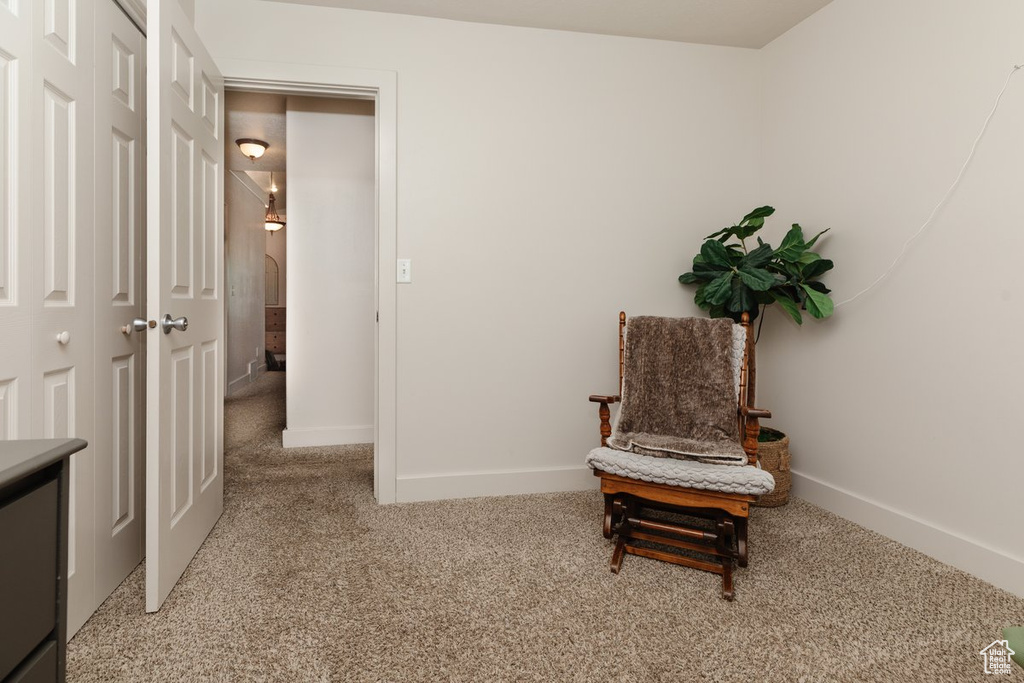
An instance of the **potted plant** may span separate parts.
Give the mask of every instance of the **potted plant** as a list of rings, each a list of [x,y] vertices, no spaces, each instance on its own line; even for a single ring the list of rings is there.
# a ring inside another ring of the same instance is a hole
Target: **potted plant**
[[[752,210],[737,224],[718,231],[706,237],[699,253],[693,258],[692,270],[680,276],[679,281],[685,285],[697,285],[693,301],[712,317],[729,317],[738,322],[744,312],[754,321],[770,305],[777,303],[798,325],[803,323],[802,310],[819,319],[830,317],[835,309],[829,290],[819,279],[834,267],[834,263],[811,250],[827,228],[806,241],[800,224],[796,224],[785,234],[777,250],[757,236],[755,246],[749,243],[775,209],[769,205]],[[758,501],[763,506],[783,505],[787,502],[790,484],[788,437],[778,430],[763,427],[760,437],[762,466],[777,478],[777,490]],[[755,341],[759,338],[764,319],[762,314]]]

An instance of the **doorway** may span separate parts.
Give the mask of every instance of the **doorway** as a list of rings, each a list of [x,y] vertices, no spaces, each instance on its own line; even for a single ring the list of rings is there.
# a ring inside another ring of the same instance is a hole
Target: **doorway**
[[[372,303],[368,315],[373,314],[372,410],[373,422],[368,432],[374,444],[374,495],[379,503],[395,502],[396,484],[396,422],[395,245],[396,232],[395,215],[396,178],[395,169],[395,73],[319,67],[295,69],[295,66],[231,61],[225,65],[225,85],[229,90],[290,96],[358,100],[373,107],[372,151],[373,155],[373,183],[369,208],[373,218]],[[315,326],[305,334],[319,334]],[[282,80],[268,80],[266,76],[279,76]],[[259,272],[265,278],[265,261]],[[295,366],[288,358],[287,371]]]
[[[286,448],[364,444],[373,442],[373,366],[376,313],[374,290],[375,229],[374,101],[227,91],[225,99],[226,220],[227,334],[227,395],[235,394],[265,370],[286,372],[287,426],[278,437]]]

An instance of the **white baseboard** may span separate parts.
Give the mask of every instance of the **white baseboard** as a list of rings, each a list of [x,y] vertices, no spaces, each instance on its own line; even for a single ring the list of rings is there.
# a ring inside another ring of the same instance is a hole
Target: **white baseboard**
[[[237,391],[246,386],[252,382],[248,373],[245,374],[227,383],[226,396],[231,396]],[[257,368],[257,378],[268,372],[266,363],[261,363]]]
[[[282,442],[284,448],[358,444],[373,443],[374,439],[374,428],[372,424],[367,426],[341,427],[306,429],[285,429],[282,433]]]
[[[249,375],[247,373],[231,381],[227,385],[226,395],[230,396],[250,383]]]
[[[475,497],[585,490],[598,488],[599,481],[593,474],[591,469],[585,466],[573,466],[522,470],[509,470],[402,477],[397,478],[397,502],[410,502]]]
[[[838,515],[920,551],[942,562],[949,564],[1019,596],[1024,597],[1024,558],[1015,557],[903,512],[794,470],[792,471],[793,495],[826,509]]]

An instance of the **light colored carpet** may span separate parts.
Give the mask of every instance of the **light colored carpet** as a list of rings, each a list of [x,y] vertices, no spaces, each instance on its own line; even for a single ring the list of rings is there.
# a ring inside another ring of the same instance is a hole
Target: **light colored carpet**
[[[377,506],[372,499],[372,455],[368,446],[284,450],[279,447],[283,416],[283,374],[273,372],[227,402],[226,511],[159,614],[144,614],[143,569],[136,570],[87,623],[69,646],[68,681],[629,681],[985,681],[978,651],[1000,636],[1001,628],[1024,622],[1024,601],[804,502],[755,511],[751,523],[751,565],[737,573],[735,603],[720,600],[718,576],[641,558],[627,557],[620,576],[608,572],[611,544],[600,535],[602,501],[597,491]],[[1020,670],[1002,680],[1024,680]]]

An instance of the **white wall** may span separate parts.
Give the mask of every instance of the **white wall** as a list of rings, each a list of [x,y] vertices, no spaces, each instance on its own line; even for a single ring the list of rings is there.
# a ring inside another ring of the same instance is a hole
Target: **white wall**
[[[287,255],[290,277],[287,302],[287,426],[282,439],[286,447],[372,442],[374,413],[375,243],[375,148],[373,102],[289,97],[287,107],[287,152],[290,242]]]
[[[792,434],[796,493],[1024,596],[1024,530],[1019,514],[1024,466],[1015,426],[1020,423],[1019,384],[1024,374],[1019,276],[1024,237],[1018,216],[1024,181],[1024,73],[1017,73],[957,193],[895,271],[880,287],[837,311],[835,319],[798,329],[777,315],[767,321],[759,350],[760,403],[774,411],[777,425]],[[778,207],[777,230],[794,222],[834,229],[821,249],[838,264],[828,280],[837,301],[850,297],[880,275],[950,186],[1012,65],[1024,62],[1024,5],[1017,1],[837,0],[763,50],[764,90],[763,198]]]
[[[265,368],[264,350],[264,300],[265,288],[264,265],[264,206],[256,196],[246,188],[229,170],[225,177],[225,275],[228,294],[226,313],[227,339],[227,395],[232,394],[249,383],[249,362],[256,361],[259,367]],[[225,153],[238,153],[234,143],[229,142]]]
[[[413,259],[413,284],[398,286],[398,495],[400,500],[594,486],[582,458],[599,438],[595,409],[586,396],[616,388],[616,312],[686,314],[695,309],[675,278],[686,269],[697,239],[745,212],[758,201],[759,72],[757,51],[499,26],[267,2],[208,0],[197,3],[197,26],[214,57],[395,70],[398,75],[398,257]],[[291,258],[289,296],[294,301],[295,258]],[[290,197],[289,222],[297,225]]]

